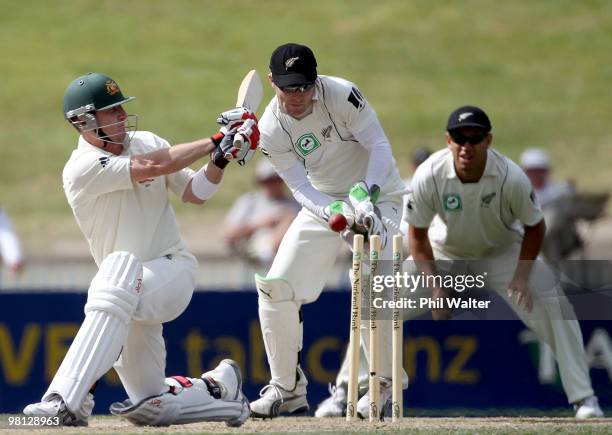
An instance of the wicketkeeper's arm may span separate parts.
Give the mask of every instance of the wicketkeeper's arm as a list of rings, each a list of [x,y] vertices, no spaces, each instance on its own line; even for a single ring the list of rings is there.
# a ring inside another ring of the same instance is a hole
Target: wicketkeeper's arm
[[[328,218],[325,213],[325,209],[334,199],[316,189],[310,182],[307,177],[305,168],[299,161],[290,168],[286,170],[278,172],[279,176],[283,179],[292,192],[294,197],[298,203],[318,216],[324,219]]]

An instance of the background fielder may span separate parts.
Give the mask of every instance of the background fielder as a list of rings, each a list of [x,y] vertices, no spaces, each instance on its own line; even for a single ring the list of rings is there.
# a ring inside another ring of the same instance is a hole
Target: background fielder
[[[238,132],[250,138],[250,145],[257,145],[258,135],[254,115],[240,108],[223,113],[219,120],[225,127],[212,137],[170,147],[167,141],[150,132],[136,131],[135,115],[128,115],[122,106],[134,98],[124,96],[116,82],[104,74],[90,73],[74,80],[67,88],[64,97],[64,115],[80,134],[78,145],[64,168],[63,176],[65,193],[80,228],[88,241],[92,255],[99,269],[89,288],[84,320],[77,334],[41,402],[29,405],[23,410],[27,415],[58,416],[64,425],[86,425],[94,405],[91,386],[113,366],[117,372],[130,399],[111,405],[111,412],[139,425],[164,425],[197,421],[224,421],[233,426],[240,426],[249,415],[248,403],[241,391],[241,374],[235,362],[226,359],[214,370],[197,379],[180,377],[165,379],[165,348],[161,325],[178,317],[189,304],[195,284],[196,258],[185,249],[168,196],[168,188],[186,202],[202,204],[215,193],[219,186],[227,160],[222,156],[228,151],[243,163],[253,154],[249,145],[238,151],[233,148],[233,136]],[[197,173],[187,166],[212,152],[214,158]]]
[[[409,223],[409,243],[412,257],[423,272],[434,273],[430,260],[465,260],[473,274],[486,274],[486,287],[499,293],[510,305],[523,322],[548,344],[556,356],[564,389],[570,403],[575,404],[577,418],[598,417],[603,415],[592,390],[580,328],[572,308],[564,295],[554,274],[543,261],[535,261],[541,248],[545,230],[543,215],[534,198],[532,186],[520,167],[490,147],[492,141],[491,124],[487,115],[479,107],[465,106],[457,109],[449,117],[446,136],[447,149],[436,152],[418,168],[412,182],[412,195],[406,207],[405,218]],[[450,296],[442,288],[432,288],[432,298],[443,298]],[[433,311],[434,318],[449,318],[450,312],[447,308]],[[410,316],[416,316],[419,310],[407,310]],[[408,263],[406,268],[414,270],[414,263]]]
[[[269,385],[262,390],[260,399],[251,404],[252,416],[274,417],[281,412],[292,412],[308,409],[306,394],[307,381],[299,365],[299,354],[302,344],[301,305],[315,301],[323,289],[343,240],[338,234],[330,230],[327,220],[334,212],[346,216],[350,227],[354,224],[364,229],[367,220],[369,234],[380,234],[386,247],[384,255],[391,259],[391,244],[385,241],[387,232],[394,234],[398,231],[401,214],[402,195],[389,196],[385,193],[403,190],[403,183],[395,165],[390,146],[374,111],[354,84],[343,79],[317,75],[315,56],[307,46],[289,43],[278,47],[271,56],[269,78],[276,95],[269,104],[260,122],[262,151],[267,155],[302,207],[283,239],[273,263],[266,277],[256,276],[259,299],[259,315],[272,378]],[[381,363],[381,375],[391,378],[391,335],[383,333],[384,341]],[[367,396],[362,405],[367,409]]]

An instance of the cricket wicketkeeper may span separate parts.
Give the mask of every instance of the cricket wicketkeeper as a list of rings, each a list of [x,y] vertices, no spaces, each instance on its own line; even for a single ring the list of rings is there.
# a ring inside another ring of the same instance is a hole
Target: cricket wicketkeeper
[[[309,47],[290,43],[278,47],[271,56],[269,81],[276,94],[265,110],[260,123],[261,147],[302,207],[284,237],[271,267],[266,276],[256,276],[259,301],[259,317],[272,377],[269,384],[261,392],[259,399],[251,403],[252,416],[273,418],[282,413],[292,413],[309,409],[306,393],[307,380],[300,366],[299,355],[302,345],[302,329],[301,306],[317,299],[330,275],[337,255],[344,241],[342,235],[330,229],[329,220],[332,215],[343,214],[348,225],[347,237],[355,227],[380,236],[384,247],[382,258],[391,259],[391,236],[398,233],[402,212],[402,194],[389,194],[404,190],[388,140],[373,109],[355,84],[341,78],[318,75],[315,57]],[[380,364],[382,408],[391,404],[391,322],[385,322],[389,328],[381,333],[381,349]],[[358,402],[358,412],[363,416],[368,414],[368,394]],[[368,334],[363,334],[366,349],[368,345]]]

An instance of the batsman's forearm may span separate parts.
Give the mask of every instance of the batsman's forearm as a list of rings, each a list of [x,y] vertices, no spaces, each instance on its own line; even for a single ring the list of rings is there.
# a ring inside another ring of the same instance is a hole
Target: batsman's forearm
[[[211,153],[216,148],[211,139],[207,138],[177,145],[145,154],[131,156],[131,165],[132,177],[136,182],[147,178],[161,176],[173,173],[185,168],[201,158]]]
[[[190,165],[203,157],[208,155],[215,149],[215,145],[210,138],[204,138],[192,142],[180,144],[173,146],[169,149],[169,161],[167,166],[170,171],[167,173],[173,173]]]

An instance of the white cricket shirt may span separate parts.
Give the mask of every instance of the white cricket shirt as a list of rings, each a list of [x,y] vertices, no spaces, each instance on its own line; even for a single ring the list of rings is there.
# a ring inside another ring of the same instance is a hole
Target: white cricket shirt
[[[269,156],[277,172],[282,176],[298,163],[303,167],[308,181],[317,191],[335,199],[346,198],[351,187],[360,180],[381,186],[381,195],[402,189],[403,185],[387,139],[380,125],[375,112],[354,84],[341,78],[319,75],[315,87],[312,113],[299,120],[283,113],[275,96],[269,103],[259,123],[261,135],[260,143],[263,153]],[[312,201],[320,206],[326,206],[316,199]],[[288,182],[295,195],[296,186]]]
[[[508,247],[522,240],[523,230],[522,224],[530,226],[535,225],[543,219],[542,212],[534,200],[531,183],[520,167],[506,157],[494,150],[488,149],[485,171],[477,183],[462,183],[455,173],[452,154],[448,148],[435,153],[425,162],[419,166],[412,180],[412,197],[406,206],[404,217],[410,225],[420,228],[430,227],[428,234],[433,248],[443,252],[452,258],[484,258],[504,252]]]
[[[181,197],[193,173],[192,169],[187,168],[173,174],[149,179],[139,182],[132,182],[130,171],[130,155],[142,154],[169,147],[168,142],[152,133],[142,131],[136,132],[128,148],[119,157],[91,145],[83,137],[79,138],[78,147],[74,150],[63,171],[64,190],[77,222],[88,242],[95,261],[98,265],[109,254],[115,251],[128,251],[144,262],[176,251],[184,248],[174,213],[168,198],[168,188]]]

